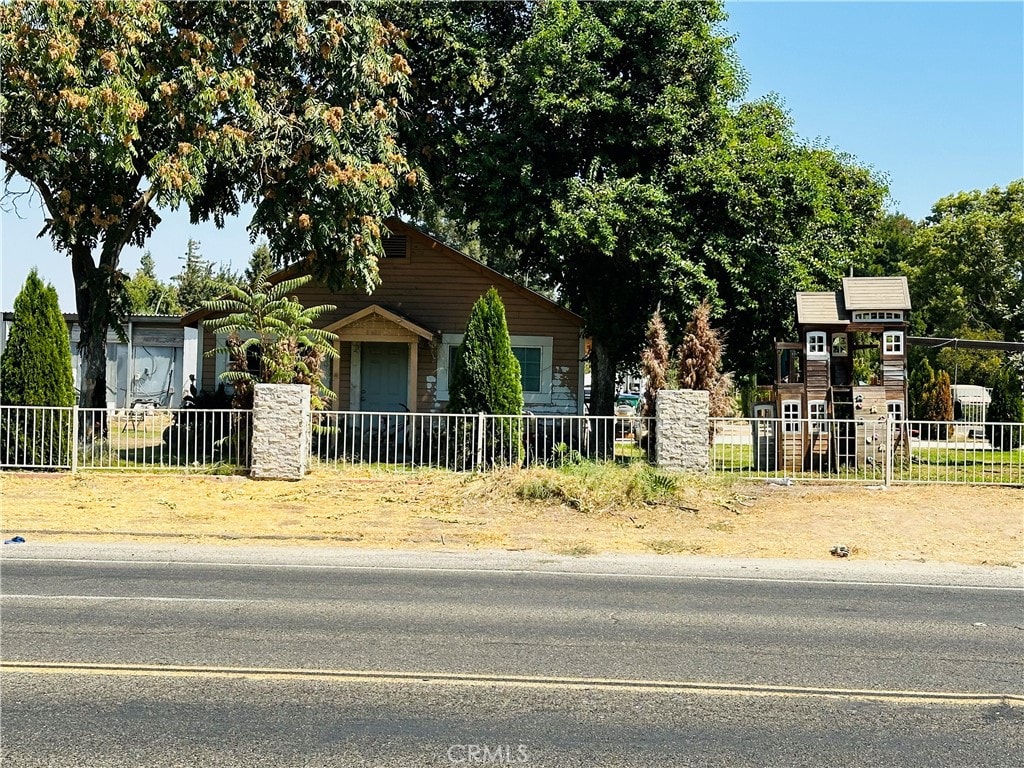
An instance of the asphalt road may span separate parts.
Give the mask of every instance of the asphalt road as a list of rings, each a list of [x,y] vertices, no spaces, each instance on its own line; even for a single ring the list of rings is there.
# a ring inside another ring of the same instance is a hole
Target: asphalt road
[[[4,666],[1,728],[4,766],[65,765],[885,765],[1020,765],[1024,726],[1024,598],[1019,571],[715,561],[662,558],[547,558],[524,555],[441,556],[275,550],[165,550],[136,547],[23,547],[3,551],[0,641]]]

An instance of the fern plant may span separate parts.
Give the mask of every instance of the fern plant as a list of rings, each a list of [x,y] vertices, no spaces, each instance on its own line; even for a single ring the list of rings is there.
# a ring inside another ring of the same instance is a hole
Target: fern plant
[[[256,276],[250,289],[230,286],[225,297],[203,303],[204,309],[224,315],[206,323],[210,331],[226,335],[226,344],[206,354],[228,353],[228,370],[221,374],[222,381],[235,387],[235,407],[250,408],[255,383],[295,383],[310,385],[313,409],[322,409],[335,395],[321,379],[321,365],[325,359],[336,357],[336,335],[314,325],[323,313],[337,309],[333,304],[306,308],[292,294],[313,278],[305,275],[271,284],[267,271],[263,271]],[[250,367],[250,358],[255,358],[259,366]]]

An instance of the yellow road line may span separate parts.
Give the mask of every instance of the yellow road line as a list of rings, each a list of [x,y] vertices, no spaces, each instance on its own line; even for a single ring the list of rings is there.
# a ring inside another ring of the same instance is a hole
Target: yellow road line
[[[999,703],[1024,706],[1024,696],[1015,694],[968,692],[853,689],[683,681],[527,676],[362,670],[198,666],[4,661],[0,663],[0,672],[56,674],[241,678],[267,680],[308,680],[363,683],[409,683],[462,686],[469,685],[581,690],[586,689],[759,696],[820,697],[921,703],[934,702],[959,703]]]

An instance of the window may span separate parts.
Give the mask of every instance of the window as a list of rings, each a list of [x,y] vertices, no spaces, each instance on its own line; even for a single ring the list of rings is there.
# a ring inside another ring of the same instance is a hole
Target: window
[[[880,320],[887,321],[897,321],[905,319],[903,311],[859,311],[853,313],[853,317],[854,321],[876,321]]]
[[[808,355],[824,355],[828,353],[826,342],[827,335],[823,332],[809,332],[807,335],[807,351]]]
[[[883,334],[883,355],[901,355],[903,352],[903,332],[888,331]]]
[[[903,420],[903,402],[898,400],[891,400],[887,402],[887,413],[892,416],[895,421],[899,422]]]
[[[826,403],[823,401],[810,401],[808,404],[808,415],[810,422],[810,428],[813,433],[817,433],[827,431],[826,421],[827,417]]]
[[[553,343],[551,337],[531,336],[511,336],[512,350],[520,364],[525,404],[547,404],[551,402],[552,375],[552,359]],[[463,338],[462,334],[444,334],[442,338],[442,346],[439,351],[436,396],[438,401],[449,400],[449,376],[454,362],[457,349]]]
[[[801,431],[800,419],[801,417],[801,403],[797,400],[786,400],[782,404],[783,431],[787,433],[795,433]]]
[[[848,352],[848,341],[846,333],[837,333],[832,335],[832,343],[831,347],[833,356],[846,356]]]
[[[513,346],[512,350],[521,367],[521,377],[524,395],[541,392],[541,369],[542,349],[538,347]]]

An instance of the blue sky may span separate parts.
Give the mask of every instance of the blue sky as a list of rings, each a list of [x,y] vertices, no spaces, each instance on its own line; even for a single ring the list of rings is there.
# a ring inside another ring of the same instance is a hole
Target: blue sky
[[[957,191],[1003,186],[1024,175],[1024,2],[779,2],[749,1],[728,3],[728,30],[737,36],[736,52],[749,77],[747,100],[775,92],[793,116],[797,133],[807,140],[822,139],[832,148],[849,153],[887,178],[893,200],[891,207],[917,220],[925,217],[936,200]],[[42,210],[21,202],[18,215],[5,209],[0,222],[0,308],[9,309],[31,266],[56,286],[65,312],[75,310],[70,264],[66,256],[54,254],[48,239],[35,239],[42,226]],[[186,213],[167,212],[148,245],[156,260],[158,274],[165,279],[179,271],[189,236],[201,242],[204,257],[243,269],[252,249],[241,220],[219,232],[213,225],[190,227]],[[130,272],[138,266],[141,249],[125,251],[121,266]]]

